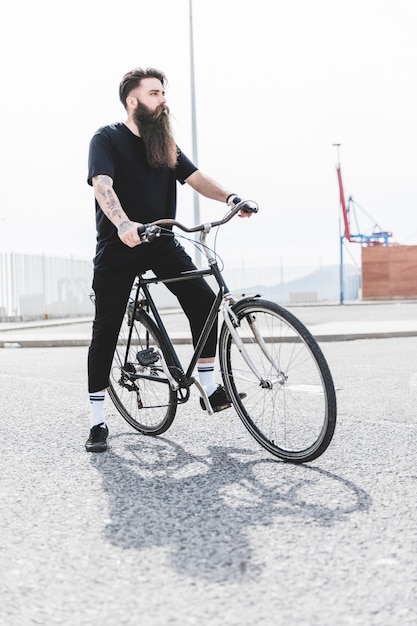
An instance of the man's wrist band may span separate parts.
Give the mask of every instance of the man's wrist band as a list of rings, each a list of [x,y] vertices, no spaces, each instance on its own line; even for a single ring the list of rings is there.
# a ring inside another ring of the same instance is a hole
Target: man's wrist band
[[[228,204],[230,199],[238,194],[235,193],[231,193],[231,195],[230,193],[226,200],[226,204]]]

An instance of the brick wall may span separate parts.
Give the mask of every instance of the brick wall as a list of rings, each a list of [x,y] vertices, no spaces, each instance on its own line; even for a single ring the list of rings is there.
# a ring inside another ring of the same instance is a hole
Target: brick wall
[[[395,299],[417,299],[417,246],[409,246],[396,245],[385,247],[381,246],[367,247],[362,247],[362,300]]]

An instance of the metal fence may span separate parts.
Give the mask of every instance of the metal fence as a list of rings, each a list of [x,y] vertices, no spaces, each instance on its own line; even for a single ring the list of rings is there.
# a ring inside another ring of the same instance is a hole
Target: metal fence
[[[0,257],[0,320],[4,321],[17,319],[26,320],[43,318],[72,317],[92,315],[93,311],[90,299],[92,276],[92,262],[71,258],[61,258],[10,253],[2,253]],[[332,266],[311,265],[307,266],[289,266],[272,264],[267,267],[244,267],[229,268],[223,272],[229,287],[233,293],[258,293],[271,300],[285,304],[339,302],[341,290],[340,267],[336,265]],[[344,266],[343,291],[344,299],[353,301],[360,299],[361,283],[361,271],[353,266]],[[160,307],[178,306],[175,298],[161,284],[156,287],[156,301]]]
[[[92,262],[83,260],[9,253],[0,255],[0,319],[30,319],[54,317],[66,317],[91,315],[93,310],[89,295],[91,291],[92,273]]]

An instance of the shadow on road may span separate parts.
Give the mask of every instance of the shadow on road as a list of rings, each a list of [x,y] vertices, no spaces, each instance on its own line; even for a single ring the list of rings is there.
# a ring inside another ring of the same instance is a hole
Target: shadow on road
[[[271,458],[262,458],[251,450],[218,446],[208,447],[208,455],[200,456],[189,452],[175,442],[163,437],[151,438],[131,433],[112,437],[112,446],[104,455],[91,455],[91,462],[102,478],[104,491],[108,496],[110,521],[105,529],[106,538],[112,544],[125,549],[141,551],[156,547],[168,548],[170,566],[182,574],[212,581],[252,579],[260,573],[262,561],[254,555],[251,538],[254,532],[258,546],[263,544],[262,536],[255,531],[265,527],[279,527],[284,517],[290,519],[292,524],[330,526],[341,521],[353,512],[369,510],[371,502],[369,495],[350,481],[311,465],[288,465]],[[265,535],[265,550],[279,550],[281,546],[270,546]]]

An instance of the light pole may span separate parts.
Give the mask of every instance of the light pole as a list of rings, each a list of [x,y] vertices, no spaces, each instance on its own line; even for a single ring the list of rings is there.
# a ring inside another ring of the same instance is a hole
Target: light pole
[[[339,211],[339,234],[340,256],[340,264],[339,275],[340,291],[339,304],[344,304],[344,286],[343,247],[343,242],[344,236],[342,232],[342,222],[341,207],[342,199],[340,194]],[[340,171],[340,143],[336,143],[332,145],[337,148],[337,165],[336,167],[337,171]],[[341,188],[340,193],[341,195]]]
[[[194,164],[198,167],[197,133],[196,126],[196,114],[195,91],[194,60],[193,22],[192,5],[192,0],[189,0],[189,21],[190,43],[190,62],[191,84],[191,107],[192,129],[192,156]],[[194,190],[194,222],[196,225],[200,223],[200,215],[199,194]],[[201,261],[201,251],[197,246],[195,249],[195,257],[196,265],[199,266]],[[198,234],[196,233],[195,237],[198,241]]]

